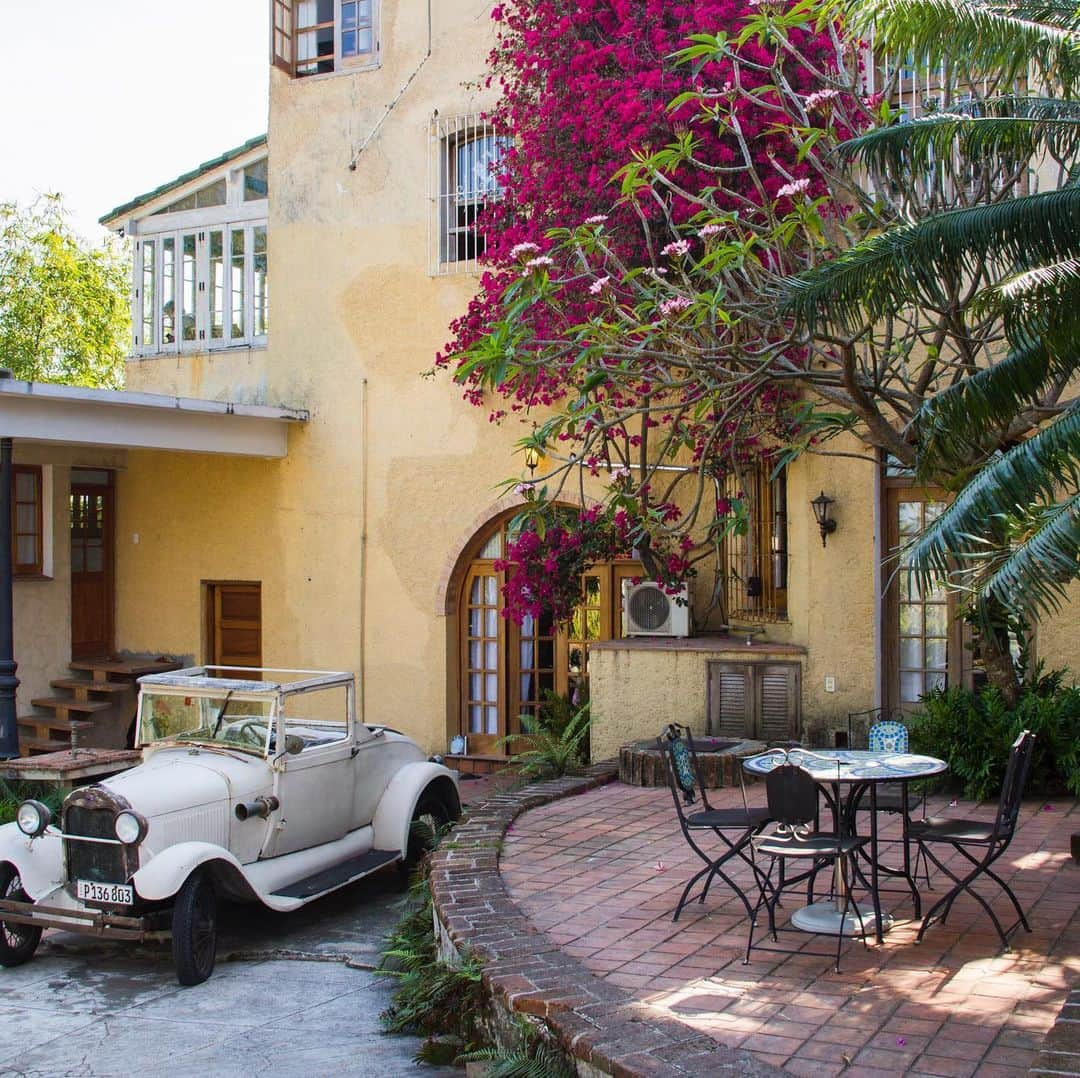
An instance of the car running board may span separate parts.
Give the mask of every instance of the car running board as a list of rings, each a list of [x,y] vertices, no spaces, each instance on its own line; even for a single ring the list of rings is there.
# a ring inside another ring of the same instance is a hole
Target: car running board
[[[329,893],[400,859],[400,852],[374,849],[297,881],[272,893],[272,897],[307,900]]]

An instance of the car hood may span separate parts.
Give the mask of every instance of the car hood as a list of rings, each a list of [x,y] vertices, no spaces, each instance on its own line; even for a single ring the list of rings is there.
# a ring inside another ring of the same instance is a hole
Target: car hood
[[[245,798],[263,789],[270,781],[269,767],[263,758],[208,750],[192,750],[185,747],[158,749],[149,754],[142,764],[105,781],[101,784],[125,798],[134,809],[148,818]]]

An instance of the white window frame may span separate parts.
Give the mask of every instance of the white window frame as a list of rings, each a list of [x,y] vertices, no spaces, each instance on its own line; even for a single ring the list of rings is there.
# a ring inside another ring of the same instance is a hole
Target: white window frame
[[[469,224],[459,225],[455,216],[459,200],[471,207],[481,209],[490,201],[501,196],[499,192],[485,192],[481,198],[462,198],[459,184],[455,184],[457,148],[463,144],[488,139],[508,141],[507,136],[500,136],[492,123],[482,113],[472,113],[446,119],[436,116],[432,118],[429,135],[429,198],[431,210],[429,217],[430,274],[434,276],[477,272],[478,260],[477,256],[456,258],[457,239],[461,233],[476,231]]]
[[[342,42],[344,34],[342,29],[343,5],[355,0],[334,0],[333,11],[333,54],[321,57],[315,56],[301,59],[298,54],[300,38],[305,32],[305,27],[298,26],[297,9],[302,0],[294,0],[292,7],[291,47],[291,66],[293,77],[303,79],[368,69],[379,66],[381,49],[380,32],[381,0],[371,0],[371,24],[372,50],[345,57],[342,53]],[[333,67],[328,71],[300,72],[301,64],[320,64],[331,60]],[[310,26],[322,26],[326,24],[315,23]]]
[[[133,357],[211,351],[240,347],[266,347],[267,333],[255,334],[255,243],[255,230],[268,226],[268,199],[243,200],[243,169],[261,160],[258,156],[230,168],[226,176],[226,201],[224,205],[166,213],[156,213],[129,224],[125,231],[134,238],[132,292]],[[221,231],[225,271],[222,298],[222,337],[211,338],[210,313],[210,235]],[[183,238],[194,234],[196,241],[196,280],[195,339],[183,340]],[[244,332],[233,337],[231,251],[233,232],[244,233],[243,304]],[[174,342],[161,344],[163,325],[163,247],[167,239],[174,240]],[[154,243],[152,341],[143,340],[143,264],[145,245]],[[190,191],[217,181],[221,176],[210,175],[191,185]],[[161,199],[167,206],[189,192],[172,192],[170,197]]]

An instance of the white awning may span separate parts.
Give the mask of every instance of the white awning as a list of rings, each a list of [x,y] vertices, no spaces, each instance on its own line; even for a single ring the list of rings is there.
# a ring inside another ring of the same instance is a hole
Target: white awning
[[[154,449],[281,459],[287,452],[288,425],[308,420],[307,410],[122,391],[94,389],[0,378],[0,436],[23,442],[133,449]]]

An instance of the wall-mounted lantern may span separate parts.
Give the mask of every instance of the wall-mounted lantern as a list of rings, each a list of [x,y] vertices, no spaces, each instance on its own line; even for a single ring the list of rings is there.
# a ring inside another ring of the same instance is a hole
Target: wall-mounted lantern
[[[541,456],[541,451],[534,446],[527,446],[524,450],[524,457],[525,463],[531,474],[534,473],[540,462]]]
[[[830,518],[830,508],[834,503],[834,499],[826,496],[823,490],[818,497],[810,501],[821,535],[823,547],[827,545],[827,536],[836,531],[837,524],[836,520]]]

